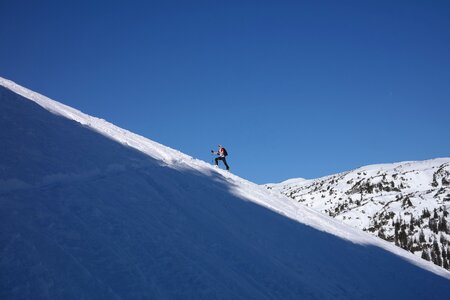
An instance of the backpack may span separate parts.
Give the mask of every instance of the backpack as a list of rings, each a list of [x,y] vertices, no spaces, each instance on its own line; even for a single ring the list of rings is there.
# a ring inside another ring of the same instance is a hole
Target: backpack
[[[222,147],[222,151],[225,158],[228,154],[226,149]]]

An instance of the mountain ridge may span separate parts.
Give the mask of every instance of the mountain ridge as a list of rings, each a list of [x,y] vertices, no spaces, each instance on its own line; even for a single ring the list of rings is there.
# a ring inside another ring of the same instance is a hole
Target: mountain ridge
[[[267,184],[268,188],[277,190],[295,200],[355,227],[372,233],[401,247],[428,259],[449,270],[448,241],[450,237],[450,231],[447,227],[450,204],[450,158],[443,157],[422,161],[408,161],[389,164],[378,164],[361,167],[353,170],[306,181],[291,180],[276,184]],[[434,252],[438,253],[433,260]],[[442,259],[438,258],[440,252]],[[437,245],[433,245],[436,239]]]
[[[0,299],[94,298],[100,299],[141,298],[175,299],[184,298],[209,299],[267,299],[330,298],[355,299],[380,297],[395,299],[402,295],[423,299],[439,299],[450,292],[449,273],[402,250],[292,201],[284,196],[162,145],[119,128],[103,120],[84,115],[74,109],[58,105],[45,97],[2,79],[0,83],[0,137],[4,144],[0,151],[0,255]],[[405,273],[400,277],[396,275],[396,271]]]

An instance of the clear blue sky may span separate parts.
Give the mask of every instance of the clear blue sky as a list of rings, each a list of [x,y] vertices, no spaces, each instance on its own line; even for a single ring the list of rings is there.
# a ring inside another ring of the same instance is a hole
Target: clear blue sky
[[[450,156],[450,1],[90,1],[0,1],[0,75],[92,115],[104,118],[120,126],[198,158],[211,161],[210,149],[221,143],[230,151],[229,163],[233,172],[258,183],[275,182],[294,177],[315,178],[369,164]]]

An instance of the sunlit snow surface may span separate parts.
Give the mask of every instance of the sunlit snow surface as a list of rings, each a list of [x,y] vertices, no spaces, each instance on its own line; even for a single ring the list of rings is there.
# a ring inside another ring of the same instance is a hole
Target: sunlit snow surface
[[[425,240],[431,248],[432,240],[436,240],[439,245],[439,249],[446,246],[446,242],[441,243],[441,236],[450,241],[450,235],[443,230],[435,235],[429,227],[428,217],[422,218],[423,211],[427,209],[432,215],[434,210],[449,222],[450,218],[444,215],[443,210],[450,210],[450,158],[438,158],[424,161],[411,161],[388,164],[370,165],[353,170],[316,179],[309,180],[301,179],[292,179],[279,183],[265,185],[272,190],[280,192],[301,203],[325,214],[332,216],[350,226],[371,232],[374,236],[378,236],[381,229],[384,236],[394,241],[394,222],[401,220],[410,225],[411,219],[416,220],[422,219],[420,226],[414,221],[410,236],[419,242],[420,231],[424,234]],[[420,257],[423,250],[416,250],[415,254]]]
[[[0,131],[2,144],[0,166],[0,299],[7,299],[227,299],[368,299],[408,297],[414,299],[439,299],[450,293],[449,273],[398,248],[295,202],[279,194],[189,156],[42,96],[5,79],[0,79]]]

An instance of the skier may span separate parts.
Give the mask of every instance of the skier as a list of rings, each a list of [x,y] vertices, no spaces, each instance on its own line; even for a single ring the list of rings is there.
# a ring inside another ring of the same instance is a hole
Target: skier
[[[226,161],[226,157],[228,154],[225,148],[220,145],[218,145],[218,151],[211,150],[211,153],[218,155],[219,156],[215,158],[215,165],[218,166],[218,161],[221,160],[222,160],[226,168],[226,170],[229,170],[229,167]]]

